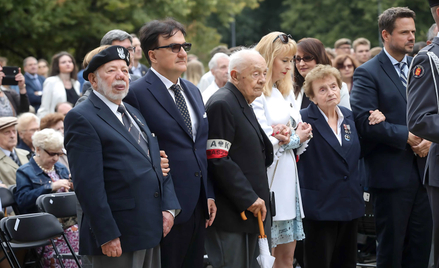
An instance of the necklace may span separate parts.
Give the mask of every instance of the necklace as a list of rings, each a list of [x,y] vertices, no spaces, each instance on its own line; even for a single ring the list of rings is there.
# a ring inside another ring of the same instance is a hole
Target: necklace
[[[42,168],[40,169],[44,171],[42,172],[49,173],[54,171],[54,166],[51,167],[51,169],[47,169],[43,168],[36,160],[34,156],[34,159],[39,168]]]

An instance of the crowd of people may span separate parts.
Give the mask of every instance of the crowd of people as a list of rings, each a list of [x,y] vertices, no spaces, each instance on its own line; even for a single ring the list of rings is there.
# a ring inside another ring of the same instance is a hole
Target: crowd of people
[[[3,85],[5,58],[0,58],[0,187],[16,186],[14,194],[20,214],[39,212],[35,200],[42,194],[75,191],[79,202],[77,218],[60,219],[66,234],[75,250],[79,252],[84,267],[202,268],[205,252],[212,268],[258,267],[260,218],[267,235],[276,268],[290,268],[294,265],[309,268],[356,267],[358,222],[364,215],[366,199],[373,204],[376,238],[376,267],[439,267],[439,211],[434,203],[439,199],[437,161],[439,50],[439,1],[429,0],[435,24],[429,29],[427,41],[415,43],[415,13],[408,8],[394,7],[386,10],[377,18],[383,47],[371,48],[369,40],[361,37],[352,42],[347,38],[338,39],[332,48],[325,47],[319,39],[308,37],[295,41],[290,34],[276,31],[264,35],[254,47],[217,47],[212,50],[207,73],[196,55],[189,54],[192,44],[185,41],[186,31],[182,24],[172,19],[149,21],[135,35],[116,29],[104,34],[99,46],[85,55],[80,69],[71,54],[62,51],[54,55],[49,68],[47,62],[30,56],[23,60],[23,75],[20,67],[14,85]],[[58,267],[51,247],[43,253],[44,267]],[[67,253],[68,249],[63,241],[56,240],[61,253]],[[62,260],[67,267],[77,267],[73,260]],[[139,62],[145,56],[149,68]]]

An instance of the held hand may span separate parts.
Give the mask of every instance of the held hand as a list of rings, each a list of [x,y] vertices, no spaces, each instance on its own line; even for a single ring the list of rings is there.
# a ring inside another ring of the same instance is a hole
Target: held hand
[[[369,125],[375,125],[380,123],[384,121],[385,121],[386,118],[382,112],[377,109],[373,111],[371,110],[369,111],[370,115],[368,118],[369,122]]]
[[[209,219],[206,220],[206,224],[205,228],[212,225],[214,221],[216,216],[217,208],[214,200],[212,199],[208,199],[208,203]]]
[[[299,122],[298,126],[296,130],[296,134],[298,135],[300,139],[300,143],[302,143],[309,139],[309,138],[312,134],[312,128],[310,124],[306,123]]]
[[[281,145],[289,143],[290,139],[290,128],[283,124],[279,124],[277,125],[272,125],[273,130],[272,135],[274,137],[279,140],[279,145]]]
[[[108,242],[101,246],[101,247],[103,254],[109,257],[120,257],[122,253],[121,244],[120,245],[120,241],[119,237]]]
[[[422,140],[422,139],[418,137],[410,132],[409,131],[408,139],[407,143],[411,146],[412,146],[412,147],[420,144]]]
[[[170,212],[166,211],[162,211],[163,217],[163,237],[166,237],[167,235],[171,230],[174,224],[174,218],[172,214]]]
[[[261,211],[262,220],[265,221],[265,219],[267,211],[264,200],[260,198],[258,198],[247,210],[253,213],[256,218],[259,211]]]
[[[69,180],[65,179],[61,179],[52,183],[52,191],[56,191],[61,188],[64,187],[66,191],[69,191],[70,189],[70,184]]]
[[[420,157],[422,158],[427,156],[431,145],[431,142],[427,140],[423,139],[422,142],[415,146],[412,146],[412,150]]]
[[[169,161],[168,157],[165,152],[166,151],[161,150],[160,152],[161,160],[161,167],[163,175],[164,176],[166,177],[170,171],[169,165]]]
[[[15,77],[15,81],[18,81],[18,85],[20,92],[20,94],[25,94],[26,92],[25,82],[25,78],[23,74],[21,72],[21,68],[19,68],[19,72]]]

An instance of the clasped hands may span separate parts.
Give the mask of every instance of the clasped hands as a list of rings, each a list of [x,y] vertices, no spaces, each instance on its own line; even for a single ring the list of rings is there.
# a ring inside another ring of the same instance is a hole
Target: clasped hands
[[[431,144],[431,142],[427,140],[421,138],[409,132],[407,143],[410,145],[414,153],[415,153],[420,157],[426,157],[428,154]]]
[[[291,130],[289,127],[283,124],[279,124],[275,125],[272,125],[273,131],[272,136],[279,140],[279,146],[290,143]],[[312,138],[312,128],[310,124],[303,122],[299,122],[295,131],[297,135],[298,135],[300,139],[300,143],[302,143],[311,138]]]

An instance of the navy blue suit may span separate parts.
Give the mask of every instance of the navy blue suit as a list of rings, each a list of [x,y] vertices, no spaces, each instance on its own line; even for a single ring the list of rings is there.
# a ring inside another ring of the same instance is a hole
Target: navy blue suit
[[[408,132],[406,117],[407,107],[406,90],[389,58],[384,51],[355,70],[351,99],[351,104],[359,134],[362,140],[364,158],[368,175],[366,179],[366,186],[370,187],[373,195],[378,241],[377,263],[378,267],[400,267],[405,264],[409,267],[427,267],[431,237],[431,215],[427,195],[425,189],[421,184],[421,178],[424,171],[425,159],[416,156],[407,142]],[[369,125],[369,111],[379,109],[386,117],[385,121],[375,125]],[[412,58],[408,57],[408,64],[410,65]]]
[[[340,144],[333,131],[316,105],[311,101],[308,107],[300,111],[303,121],[309,123],[312,127],[314,137],[309,141],[307,149],[300,157],[298,168],[302,199],[305,217],[303,223],[306,238],[303,243],[303,265],[308,268],[350,268],[356,266],[357,219],[364,214],[364,202],[362,198],[362,191],[358,169],[358,165],[361,149],[351,110],[343,107],[339,107],[344,117],[343,124],[340,128],[342,144]]]
[[[195,251],[202,262],[203,247],[204,235],[204,226],[196,235],[203,235],[202,239],[197,243],[198,249],[191,249],[186,246],[191,241],[172,241],[179,231],[179,226],[193,221],[194,214],[200,213],[200,219],[196,220],[198,225],[208,217],[207,204],[207,198],[214,198],[213,188],[207,176],[207,166],[206,149],[208,133],[208,122],[200,91],[192,84],[186,80],[180,79],[181,86],[191,105],[194,109],[198,120],[198,127],[194,141],[173,99],[164,84],[153,71],[149,70],[147,74],[134,82],[130,86],[130,91],[124,101],[139,109],[152,132],[157,136],[160,148],[165,151],[169,158],[170,167],[176,193],[182,209],[181,213],[175,218],[175,225],[162,244],[162,266],[167,267],[179,266],[183,260],[179,260],[181,255],[186,256],[186,249],[188,253]],[[174,248],[177,252],[171,253],[163,243],[180,244],[179,248]],[[178,253],[180,257],[170,258],[165,255]],[[168,266],[167,261],[177,262]],[[190,236],[186,239],[193,240]]]
[[[41,100],[42,96],[40,95],[35,95],[36,90],[37,91],[42,91],[43,87],[43,84],[45,80],[44,76],[38,75],[38,81],[37,81],[31,76],[27,73],[25,73],[26,87],[26,89],[30,105],[34,107],[37,112],[41,104]],[[37,85],[39,80],[41,86]]]
[[[160,165],[160,155],[157,140],[151,133],[142,116],[136,109],[129,105],[124,105],[148,140],[150,158],[109,108],[99,97],[92,93],[89,98],[72,109],[65,118],[65,145],[68,152],[69,163],[76,194],[83,210],[83,216],[80,228],[80,254],[89,255],[102,255],[101,245],[119,236],[123,252],[131,252],[144,249],[151,249],[158,245],[163,235],[162,211],[180,208],[175,194],[171,177],[163,177]]]

